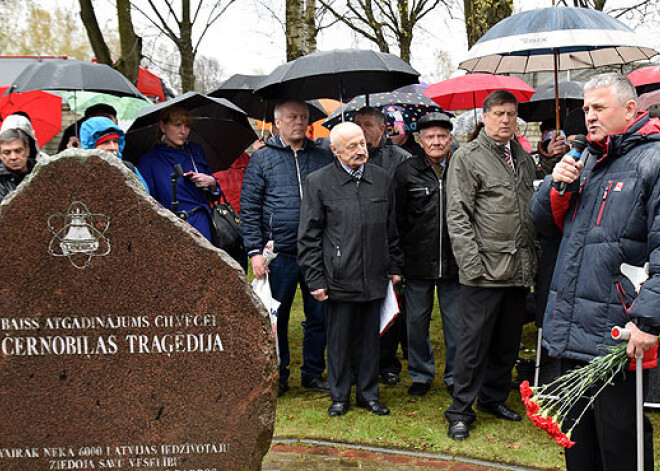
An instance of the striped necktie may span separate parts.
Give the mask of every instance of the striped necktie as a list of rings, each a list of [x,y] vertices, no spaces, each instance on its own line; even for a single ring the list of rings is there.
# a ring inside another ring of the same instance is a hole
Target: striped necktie
[[[358,182],[360,181],[363,171],[359,168],[353,170],[350,174],[355,181]]]
[[[509,148],[505,146],[503,149],[506,162],[511,169],[514,174],[515,174],[515,169],[511,154]]]

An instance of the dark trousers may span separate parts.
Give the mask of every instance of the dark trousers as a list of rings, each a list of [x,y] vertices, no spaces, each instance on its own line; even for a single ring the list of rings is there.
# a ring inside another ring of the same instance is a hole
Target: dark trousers
[[[477,417],[471,406],[477,397],[480,403],[487,407],[505,403],[511,388],[511,373],[517,359],[522,331],[522,323],[525,307],[525,299],[528,289],[515,287],[497,288],[484,288],[461,285],[459,299],[459,310],[461,314],[461,333],[455,358],[453,403],[444,413],[449,422],[460,420],[470,423]]]
[[[287,382],[290,374],[289,370],[290,356],[288,337],[288,327],[291,307],[298,284],[300,282],[305,318],[303,329],[303,339],[301,375],[303,379],[310,379],[321,376],[325,368],[325,361],[324,354],[326,343],[323,304],[314,299],[304,281],[298,266],[295,256],[280,252],[270,265],[269,280],[273,298],[281,303],[277,315],[277,327],[278,343],[280,351],[280,382]]]
[[[460,289],[459,282],[452,280],[423,280],[407,279],[405,302],[407,313],[409,354],[408,359],[408,369],[412,382],[425,383],[431,383],[435,376],[435,365],[434,354],[430,339],[430,326],[432,314],[434,293],[437,287],[437,295],[440,308],[443,327],[445,348],[445,367],[443,379],[447,386],[453,386],[454,366],[457,343],[461,328],[460,314],[458,304]]]
[[[402,370],[402,364],[397,355],[400,342],[405,355],[407,348],[406,306],[402,304],[400,312],[387,330],[380,337],[380,353],[379,370],[381,375],[388,373],[400,374]]]
[[[635,389],[635,372],[625,372],[614,379],[613,384],[604,388],[595,401],[592,408],[589,408],[573,431],[571,438],[576,444],[571,448],[565,450],[567,471],[637,471],[636,446]],[[653,471],[653,455],[652,426],[647,416],[644,414],[644,471]],[[584,363],[561,359],[561,375],[573,368],[583,366]],[[571,424],[587,404],[583,399],[569,414]],[[648,372],[644,372],[644,389],[648,384]]]
[[[328,378],[332,401],[346,402],[350,400],[351,384],[351,357],[355,358],[355,371],[357,376],[356,391],[356,397],[358,402],[379,400],[378,380],[380,307],[382,303],[382,299],[368,302],[342,302],[329,300],[325,302],[325,311],[327,340]]]

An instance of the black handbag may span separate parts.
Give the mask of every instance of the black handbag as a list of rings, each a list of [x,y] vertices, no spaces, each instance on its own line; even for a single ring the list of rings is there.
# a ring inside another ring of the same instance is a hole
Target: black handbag
[[[212,227],[211,228],[211,241],[213,245],[224,250],[242,246],[242,232],[240,226],[240,217],[231,206],[222,192],[218,183],[218,189],[221,195],[216,201],[211,195],[209,188],[204,188],[204,195],[210,206]],[[198,170],[189,148],[188,153],[194,170],[197,174]]]
[[[240,217],[228,202],[222,193],[219,200],[212,204],[211,210],[212,230],[212,243],[217,247],[225,250],[231,248],[242,246],[242,233],[240,225]]]

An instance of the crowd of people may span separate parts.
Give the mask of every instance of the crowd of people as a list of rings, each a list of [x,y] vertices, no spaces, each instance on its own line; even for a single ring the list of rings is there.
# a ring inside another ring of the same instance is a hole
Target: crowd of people
[[[387,137],[384,112],[372,107],[360,108],[353,121],[333,126],[329,141],[306,138],[310,115],[305,102],[291,99],[278,104],[274,112],[275,133],[266,141],[255,142],[253,155],[243,154],[227,172],[213,174],[201,147],[188,139],[193,121],[190,111],[172,106],[163,110],[154,147],[134,165],[125,162],[159,203],[181,215],[206,238],[212,239],[211,203],[224,193],[240,211],[243,245],[233,256],[245,264],[248,257],[255,278],[268,279],[274,300],[279,301],[277,332],[280,358],[279,397],[288,391],[291,359],[288,339],[290,311],[298,287],[301,291],[304,309],[301,387],[330,393],[329,417],[343,416],[350,410],[352,385],[356,385],[356,405],[380,416],[391,413],[379,396],[379,380],[390,386],[401,382],[400,344],[407,360],[411,396],[426,396],[437,375],[429,329],[436,295],[440,309],[446,354],[442,380],[454,401],[445,412],[450,439],[467,440],[477,410],[511,422],[522,418],[506,405],[521,341],[527,299],[533,286],[543,319],[543,346],[564,372],[603,354],[599,349],[614,325],[624,325],[633,332],[628,344],[628,355],[644,353],[647,366],[657,365],[657,343],[660,326],[660,121],[637,109],[635,89],[625,77],[606,73],[585,84],[582,125],[588,134],[588,147],[579,160],[567,154],[575,134],[555,131],[552,124],[542,122],[538,164],[530,155],[531,145],[519,138],[516,97],[505,89],[491,93],[483,104],[483,123],[469,142],[457,146],[451,120],[443,113],[430,113],[417,122],[418,139],[411,133]],[[626,375],[606,389],[573,434],[576,445],[565,453],[568,470],[634,469],[634,381]],[[0,134],[0,200],[14,189],[42,156],[27,116],[13,115],[4,120]],[[125,139],[111,107],[104,105],[86,115],[77,136],[65,136],[63,147],[97,148],[121,158]],[[631,288],[624,300],[613,283],[623,262],[638,266],[650,261],[650,278],[637,298]],[[400,313],[382,333],[381,313],[395,289],[400,299]],[[266,267],[262,251],[272,240],[277,257]],[[651,425],[645,421],[647,463],[652,463]],[[173,187],[171,178],[177,167],[180,175]],[[534,180],[544,180],[535,193]]]

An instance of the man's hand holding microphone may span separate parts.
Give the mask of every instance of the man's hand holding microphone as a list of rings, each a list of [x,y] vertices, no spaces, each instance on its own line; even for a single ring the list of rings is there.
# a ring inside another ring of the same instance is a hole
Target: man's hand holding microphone
[[[577,135],[573,141],[571,150],[555,166],[552,175],[553,181],[559,183],[559,194],[562,195],[565,193],[567,186],[578,179],[582,168],[584,167],[584,163],[580,158],[582,153],[586,147],[587,141],[585,135]]]

